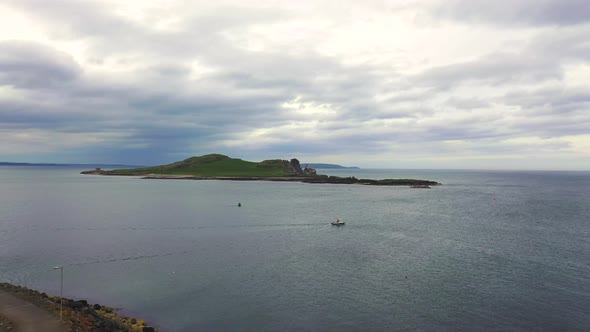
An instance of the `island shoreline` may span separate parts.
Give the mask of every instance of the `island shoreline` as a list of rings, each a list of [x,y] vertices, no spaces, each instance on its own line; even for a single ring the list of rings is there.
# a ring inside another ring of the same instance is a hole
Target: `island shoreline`
[[[237,176],[206,176],[163,174],[124,174],[110,173],[113,171],[96,170],[82,171],[81,174],[88,175],[115,176],[125,176],[138,177],[142,179],[169,180],[212,180],[235,181],[257,181],[280,182],[297,182],[313,184],[354,184],[361,185],[384,186],[437,186],[442,184],[438,182],[429,180],[411,179],[384,179],[380,180],[368,179],[358,179],[354,177],[340,177],[323,175],[292,177],[259,177]]]

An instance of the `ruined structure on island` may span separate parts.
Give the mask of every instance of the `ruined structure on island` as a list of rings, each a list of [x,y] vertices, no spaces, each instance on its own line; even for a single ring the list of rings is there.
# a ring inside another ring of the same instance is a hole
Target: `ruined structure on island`
[[[305,168],[303,170],[304,173],[310,175],[317,175],[317,172],[315,168],[310,167],[306,164]]]
[[[313,168],[308,166],[308,163],[302,170],[299,160],[295,158],[294,158],[290,160],[289,164],[294,174],[307,175],[317,175],[316,169]]]

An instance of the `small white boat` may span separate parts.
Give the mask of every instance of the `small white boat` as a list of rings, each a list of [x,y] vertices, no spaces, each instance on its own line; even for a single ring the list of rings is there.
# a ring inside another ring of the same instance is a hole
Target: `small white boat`
[[[332,220],[331,225],[340,226],[345,224],[345,222],[340,220],[339,218],[335,218],[337,219],[333,221]]]

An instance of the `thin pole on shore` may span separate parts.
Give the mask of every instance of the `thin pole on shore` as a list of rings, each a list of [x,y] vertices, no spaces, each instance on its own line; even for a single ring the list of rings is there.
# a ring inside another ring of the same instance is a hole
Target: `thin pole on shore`
[[[57,266],[52,269],[56,270],[59,269],[60,271],[60,321],[63,321],[63,268],[65,267],[61,266]]]

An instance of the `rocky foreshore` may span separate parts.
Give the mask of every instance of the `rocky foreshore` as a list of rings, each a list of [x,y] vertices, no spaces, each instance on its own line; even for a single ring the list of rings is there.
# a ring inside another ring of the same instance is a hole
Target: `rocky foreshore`
[[[145,321],[138,319],[118,314],[115,308],[110,307],[97,304],[90,304],[85,300],[75,300],[63,298],[63,321],[69,331],[90,332],[108,331],[119,332],[154,332],[158,330],[148,325]],[[0,289],[22,299],[32,303],[50,312],[59,318],[60,314],[60,298],[57,296],[51,296],[45,293],[24,287],[14,285],[7,283],[0,283]],[[0,319],[0,323],[5,324],[9,326],[7,321]]]
[[[12,322],[5,318],[1,316],[0,317],[0,332],[11,332],[16,331],[16,329]]]

